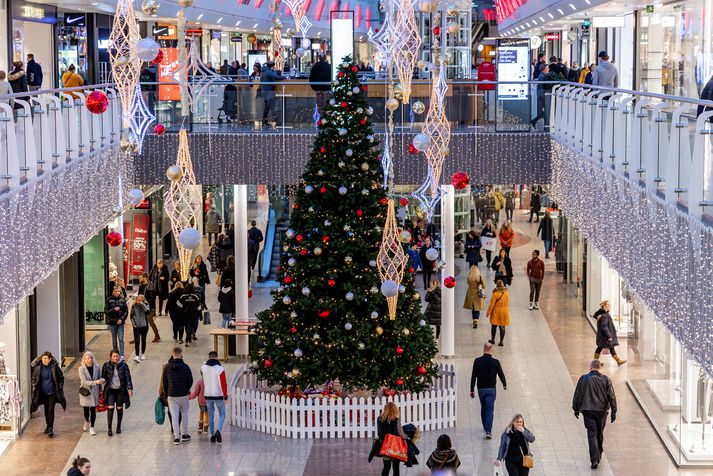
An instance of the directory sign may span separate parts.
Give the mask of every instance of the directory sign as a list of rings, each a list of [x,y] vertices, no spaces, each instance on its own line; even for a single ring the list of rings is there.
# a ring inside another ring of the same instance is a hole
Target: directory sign
[[[498,40],[497,55],[497,80],[500,82],[512,82],[509,84],[498,84],[498,100],[503,101],[511,100],[514,101],[529,100],[529,86],[527,83],[530,73],[530,40],[526,38],[516,39],[503,38]],[[522,82],[518,84],[511,83],[520,81]]]

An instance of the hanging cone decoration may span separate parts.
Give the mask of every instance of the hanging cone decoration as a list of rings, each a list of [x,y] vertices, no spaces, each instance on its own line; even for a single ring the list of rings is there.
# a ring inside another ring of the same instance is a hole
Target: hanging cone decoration
[[[399,240],[399,232],[395,214],[394,199],[389,199],[387,206],[387,218],[384,226],[382,242],[377,258],[377,265],[382,282],[393,280],[399,287],[403,281],[404,271],[408,259]],[[398,297],[398,292],[395,296],[387,297],[390,320],[395,320]]]
[[[183,172],[177,180],[172,180],[169,189],[165,195],[165,210],[171,221],[173,234],[176,241],[181,269],[181,280],[186,281],[189,276],[189,268],[191,264],[192,250],[184,247],[180,244],[179,237],[182,230],[194,226],[197,222],[197,213],[200,208],[200,194],[197,187],[188,145],[187,133],[185,129],[181,129],[179,133],[179,144],[176,165]]]
[[[140,74],[141,62],[137,54],[136,45],[140,38],[139,31],[132,0],[118,0],[111,33],[109,39],[109,53],[114,85],[118,91],[122,106],[123,128],[128,128],[130,124],[133,101]]]

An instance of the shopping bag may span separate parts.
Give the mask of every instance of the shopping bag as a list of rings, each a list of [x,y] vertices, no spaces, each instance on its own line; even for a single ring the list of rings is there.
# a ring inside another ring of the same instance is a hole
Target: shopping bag
[[[203,321],[204,325],[211,325],[211,317],[210,312],[206,310],[207,311],[203,311]]]
[[[98,412],[103,412],[107,411],[107,406],[104,401],[104,395],[101,391],[100,396],[99,403],[96,408],[97,413]]]
[[[154,408],[154,417],[156,424],[161,425],[165,422],[165,409],[162,401],[159,396],[156,400]]]
[[[406,441],[398,435],[386,434],[381,448],[380,455],[404,462],[407,461],[407,448]]]
[[[496,249],[496,238],[492,237],[485,237],[481,236],[480,240],[481,238],[482,247],[484,250],[494,252]]]
[[[500,466],[494,465],[493,466],[493,476],[504,476],[504,462],[501,462]]]

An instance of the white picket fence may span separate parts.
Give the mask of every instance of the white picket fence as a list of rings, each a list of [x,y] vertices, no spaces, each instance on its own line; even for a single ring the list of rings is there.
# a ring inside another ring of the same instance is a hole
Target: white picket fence
[[[394,397],[344,398],[303,398],[299,399],[276,395],[273,391],[263,388],[247,365],[241,365],[231,382],[231,423],[239,427],[292,438],[359,438],[376,436],[376,420],[387,401],[394,401],[400,409],[402,423],[412,423],[424,431],[453,427],[456,423],[456,386],[455,369],[453,365],[442,365],[439,370],[440,378],[435,379],[431,389],[415,394],[399,395]]]

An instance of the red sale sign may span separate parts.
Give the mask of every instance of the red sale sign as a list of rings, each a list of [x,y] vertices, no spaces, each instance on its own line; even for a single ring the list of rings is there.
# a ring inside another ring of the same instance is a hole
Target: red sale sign
[[[123,270],[123,275],[125,279],[129,276],[129,262],[131,242],[131,224],[124,221],[123,225],[124,239],[122,252]]]
[[[147,271],[148,241],[149,227],[150,217],[146,214],[136,214],[133,218],[132,249],[131,250],[131,275],[137,276]]]

